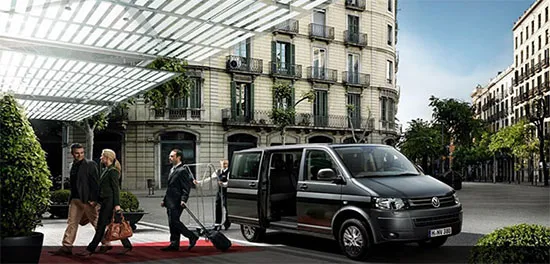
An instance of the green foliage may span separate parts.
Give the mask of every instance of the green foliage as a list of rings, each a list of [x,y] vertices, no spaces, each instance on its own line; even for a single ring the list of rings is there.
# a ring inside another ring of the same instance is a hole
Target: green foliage
[[[165,83],[164,84],[146,92],[144,95],[145,102],[151,105],[153,109],[158,110],[166,109],[166,102],[168,98],[182,98],[188,96],[191,85],[191,80],[186,74],[186,68],[188,64],[185,60],[165,57],[159,57],[146,67],[153,69],[175,72],[182,73],[182,74]]]
[[[133,193],[125,191],[121,191],[120,194],[120,205],[121,209],[125,212],[137,212],[142,211],[139,207],[139,202],[137,198]]]
[[[292,97],[292,88],[290,84],[285,82],[283,82],[279,81],[275,83],[273,87],[274,98],[279,99],[288,98],[286,99],[291,99]]]
[[[438,159],[443,153],[443,148],[440,129],[421,119],[417,119],[409,122],[409,126],[404,134],[404,140],[400,142],[398,146],[401,152],[414,162],[421,163],[425,169],[428,165],[428,161],[432,161]]]
[[[482,134],[484,130],[482,121],[474,118],[472,109],[469,103],[463,102],[453,99],[441,99],[431,96],[429,105],[432,107],[434,121],[444,126],[444,130],[443,131],[454,139],[455,145],[468,145],[472,144],[472,139]]]
[[[63,189],[65,190],[57,190],[51,193],[51,195],[50,199],[53,205],[54,204],[68,204],[69,202],[71,192],[67,189]]]
[[[272,122],[276,124],[280,127],[287,126],[293,123],[295,116],[295,111],[292,109],[274,108],[269,115],[269,117],[274,121]]]
[[[1,219],[0,238],[30,235],[37,225],[41,225],[41,214],[45,212],[49,204],[51,181],[49,177],[50,173],[46,161],[45,154],[27,118],[17,104],[14,98],[9,95],[3,95],[0,99],[0,167]]]
[[[521,159],[528,159],[531,154],[537,151],[539,142],[532,136],[532,131],[533,127],[528,124],[525,120],[521,120],[514,125],[503,128],[491,137],[490,143],[486,145],[493,154],[499,152],[511,154]]]
[[[520,224],[495,230],[491,233],[486,235],[479,239],[476,245],[470,253],[469,263],[548,263],[550,260],[550,228],[540,225]]]

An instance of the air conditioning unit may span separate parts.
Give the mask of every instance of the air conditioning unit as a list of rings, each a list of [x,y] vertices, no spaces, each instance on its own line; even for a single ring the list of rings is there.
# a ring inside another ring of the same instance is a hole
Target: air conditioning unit
[[[241,59],[239,58],[230,58],[229,62],[228,63],[230,69],[236,69],[241,67]]]

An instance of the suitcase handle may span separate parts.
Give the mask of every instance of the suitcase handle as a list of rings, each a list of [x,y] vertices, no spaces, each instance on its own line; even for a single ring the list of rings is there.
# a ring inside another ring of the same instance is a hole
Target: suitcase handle
[[[209,231],[206,228],[200,221],[193,213],[189,208],[186,203],[182,201],[184,207],[188,213],[195,221],[199,226],[207,232]]]

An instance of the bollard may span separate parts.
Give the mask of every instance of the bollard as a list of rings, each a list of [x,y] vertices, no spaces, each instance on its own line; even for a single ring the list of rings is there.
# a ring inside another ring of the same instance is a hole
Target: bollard
[[[147,179],[147,186],[149,195],[154,195],[154,180],[152,179]]]

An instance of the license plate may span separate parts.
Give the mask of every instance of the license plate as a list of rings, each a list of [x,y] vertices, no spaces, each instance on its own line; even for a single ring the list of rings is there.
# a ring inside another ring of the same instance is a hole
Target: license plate
[[[451,227],[447,227],[445,228],[435,229],[429,230],[429,236],[432,237],[437,237],[441,236],[450,235],[452,234],[452,229]]]

